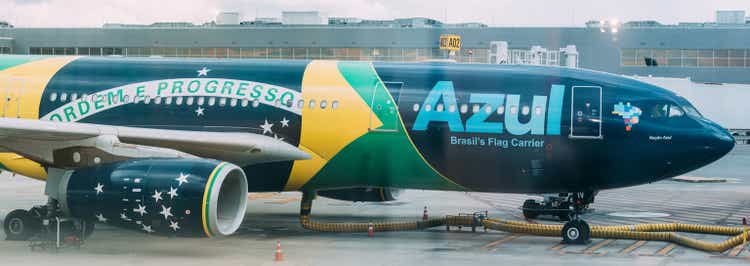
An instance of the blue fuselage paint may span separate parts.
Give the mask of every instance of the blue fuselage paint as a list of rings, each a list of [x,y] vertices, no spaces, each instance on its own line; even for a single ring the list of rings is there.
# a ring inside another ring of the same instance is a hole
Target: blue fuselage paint
[[[373,63],[373,67],[390,92],[397,105],[404,130],[425,161],[442,175],[463,187],[474,191],[521,193],[574,192],[622,187],[648,183],[687,172],[717,160],[733,147],[733,140],[724,129],[699,115],[674,116],[659,112],[664,105],[692,108],[684,99],[664,89],[627,78],[594,71],[534,66],[409,63]],[[245,132],[268,135],[297,146],[300,142],[302,116],[299,108],[307,108],[307,101],[300,107],[302,80],[309,61],[173,59],[81,58],[62,68],[49,82],[42,96],[39,113],[50,120],[73,121],[110,125],[202,131]],[[251,191],[281,191],[292,169],[292,161],[244,166]],[[412,184],[408,186],[384,174],[371,182],[397,188],[431,189]],[[149,82],[153,82],[155,97],[143,99]],[[327,189],[360,185],[343,183],[315,189]],[[356,159],[366,165],[377,153]],[[331,88],[330,100],[336,100],[335,90],[344,88]],[[381,132],[382,139],[392,136],[392,132]],[[121,101],[133,101],[134,97],[144,101],[126,104]],[[84,98],[103,93],[102,98]],[[635,120],[633,110],[642,111]],[[63,92],[69,100],[60,101]],[[196,70],[211,69],[206,74]],[[371,117],[358,117],[366,122]],[[74,94],[76,103],[70,104]]]

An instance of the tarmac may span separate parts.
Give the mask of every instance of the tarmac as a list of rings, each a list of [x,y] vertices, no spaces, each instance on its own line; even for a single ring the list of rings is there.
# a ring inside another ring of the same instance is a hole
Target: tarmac
[[[0,265],[206,265],[493,265],[497,264],[616,265],[729,265],[750,263],[750,250],[743,246],[721,253],[707,253],[664,242],[648,241],[593,239],[589,245],[576,246],[560,244],[560,238],[534,236],[479,230],[474,234],[469,228],[447,231],[442,226],[423,231],[376,233],[373,238],[364,233],[324,233],[305,230],[299,224],[298,215],[301,193],[249,193],[250,204],[243,227],[234,235],[226,238],[172,238],[156,236],[100,225],[81,249],[63,249],[56,253],[31,251],[28,242],[0,241]],[[720,183],[690,183],[667,180],[646,185],[600,192],[584,219],[592,224],[605,225],[675,222],[740,226],[742,217],[750,215],[750,145],[738,145],[729,155],[713,164],[685,175],[690,177],[726,179]],[[427,205],[430,216],[487,211],[490,217],[521,220],[522,216],[519,206],[529,195],[404,190],[396,201],[387,203],[356,203],[320,198],[314,202],[312,213],[314,221],[361,222],[391,220],[421,220],[423,208]],[[0,177],[0,218],[14,209],[45,203],[43,182],[3,173]],[[274,262],[274,256],[277,241],[281,241],[284,262]],[[709,241],[724,241],[727,236],[696,236]],[[544,217],[530,222],[545,223],[559,223],[556,219]]]

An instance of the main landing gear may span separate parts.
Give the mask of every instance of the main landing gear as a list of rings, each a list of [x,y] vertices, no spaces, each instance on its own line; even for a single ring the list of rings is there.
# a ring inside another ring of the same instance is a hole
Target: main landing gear
[[[595,190],[590,192],[566,193],[562,193],[557,196],[545,196],[544,200],[540,201],[530,199],[525,201],[522,208],[524,216],[528,219],[532,219],[536,218],[540,215],[550,215],[555,216],[562,221],[567,221],[564,226],[562,232],[563,242],[567,244],[585,244],[590,242],[590,235],[591,231],[589,226],[580,216],[588,209],[589,204],[593,203],[596,194]]]
[[[32,240],[40,242],[54,241],[59,242],[59,240],[78,242],[79,243],[92,234],[94,229],[94,222],[64,218],[60,210],[57,200],[50,199],[47,205],[35,206],[28,210],[18,209],[12,211],[4,218],[3,227],[6,236],[6,240],[15,241],[27,241]],[[60,243],[55,244],[59,247]]]

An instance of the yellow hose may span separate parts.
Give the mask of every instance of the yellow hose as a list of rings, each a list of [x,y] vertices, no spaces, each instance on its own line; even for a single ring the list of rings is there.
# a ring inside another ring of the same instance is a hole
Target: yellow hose
[[[622,239],[657,241],[664,241],[708,252],[722,252],[744,243],[750,236],[750,232],[738,227],[672,223],[664,224],[643,224],[608,226],[591,226],[591,238]],[[464,215],[450,215],[440,218],[436,218],[420,221],[361,223],[323,223],[311,221],[310,216],[312,205],[312,197],[304,194],[300,212],[300,221],[303,228],[314,231],[325,232],[343,232],[347,233],[360,232],[368,232],[371,223],[374,232],[421,230],[439,226],[465,226],[469,227],[482,226],[486,229],[542,236],[558,237],[562,236],[563,225],[534,224],[526,222],[484,218],[481,222],[477,217]],[[729,235],[733,237],[718,243],[713,243],[679,235],[674,232],[720,235]]]
[[[643,224],[616,226],[591,226],[591,238],[622,239],[643,240],[671,242],[680,245],[700,250],[712,252],[723,252],[736,246],[744,243],[746,238],[750,236],[750,231],[743,231],[743,229],[738,227],[716,226],[674,223],[672,224]],[[555,225],[533,224],[515,221],[506,221],[495,219],[487,219],[482,222],[486,228],[494,230],[543,236],[560,236],[563,225]],[[735,236],[719,243],[714,243],[700,240],[676,234],[675,232],[681,232],[722,235],[733,235]]]

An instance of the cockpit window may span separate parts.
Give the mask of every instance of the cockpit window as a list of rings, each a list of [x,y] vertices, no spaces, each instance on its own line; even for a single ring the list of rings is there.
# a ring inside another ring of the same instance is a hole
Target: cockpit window
[[[663,103],[665,104],[657,104],[652,107],[650,111],[650,117],[656,119],[663,119],[668,118],[679,117],[684,116],[685,112],[682,107],[674,104],[669,104]]]
[[[691,117],[697,118],[701,118],[703,117],[701,113],[684,98],[682,97],[678,97],[678,102],[687,115]]]
[[[669,105],[667,104],[655,104],[651,109],[649,114],[651,118],[657,119],[666,118],[668,114],[669,109]]]
[[[669,117],[679,117],[684,115],[684,111],[678,106],[674,105],[670,105],[669,110]]]
[[[703,116],[692,106],[688,105],[684,105],[683,107],[688,116],[694,117],[696,118],[700,118]]]

